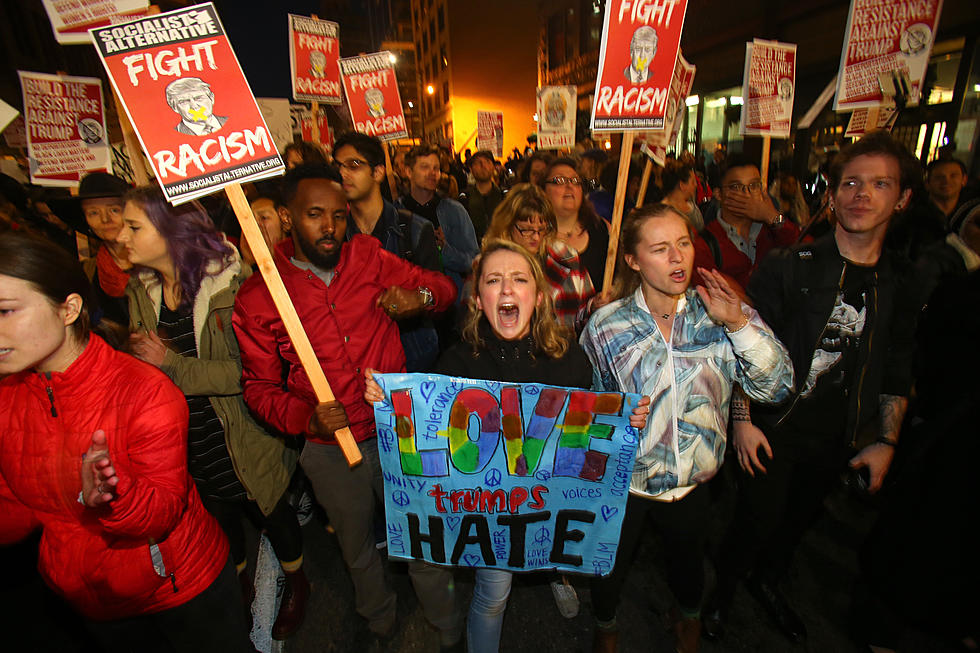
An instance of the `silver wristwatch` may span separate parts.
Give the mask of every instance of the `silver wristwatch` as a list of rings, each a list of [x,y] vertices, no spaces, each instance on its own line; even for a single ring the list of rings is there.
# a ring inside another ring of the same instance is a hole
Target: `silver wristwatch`
[[[435,301],[431,290],[425,287],[419,287],[417,292],[421,295],[423,302],[423,307],[428,308],[434,305]]]

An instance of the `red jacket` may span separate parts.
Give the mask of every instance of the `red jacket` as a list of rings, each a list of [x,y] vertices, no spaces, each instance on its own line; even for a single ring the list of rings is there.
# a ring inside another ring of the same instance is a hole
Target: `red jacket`
[[[456,296],[456,287],[448,276],[418,267],[384,250],[377,239],[360,233],[344,244],[329,287],[314,273],[298,268],[289,262],[295,251],[291,239],[277,244],[275,254],[276,265],[337,401],[343,403],[354,439],[360,441],[376,436],[373,409],[363,398],[364,387],[363,370],[368,367],[384,372],[404,372],[405,358],[397,326],[377,304],[379,296],[392,285],[410,289],[426,286],[433,293],[436,313],[449,309]],[[236,299],[233,322],[242,353],[244,398],[248,406],[262,419],[285,434],[304,435],[313,442],[337,444],[335,440],[315,437],[307,430],[317,399],[261,275],[253,275],[243,284]],[[283,359],[289,365],[283,389]]]
[[[39,569],[46,582],[85,616],[98,620],[116,619],[173,608],[194,598],[215,580],[228,560],[228,543],[216,521],[205,511],[186,468],[188,411],[185,397],[160,370],[114,350],[94,334],[82,354],[63,372],[48,376],[33,372],[16,373],[0,381],[0,545],[15,542],[41,526]],[[76,501],[81,490],[80,462],[98,428],[105,431],[111,460],[118,473],[117,498],[107,505],[93,510]],[[159,576],[151,564],[149,537],[158,543],[167,574],[174,573],[173,580]]]
[[[722,260],[718,263],[717,268],[740,284],[743,288],[747,288],[751,276],[757,267],[771,250],[778,247],[788,247],[795,243],[800,233],[799,226],[787,220],[776,229],[763,226],[756,239],[756,254],[754,263],[736,247],[729,237],[721,223],[716,218],[706,228],[717,239]]]

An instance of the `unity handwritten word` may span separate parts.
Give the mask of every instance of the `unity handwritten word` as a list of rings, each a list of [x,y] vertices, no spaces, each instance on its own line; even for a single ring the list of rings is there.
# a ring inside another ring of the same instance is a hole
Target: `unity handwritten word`
[[[450,404],[447,434],[448,448],[418,450],[412,406],[412,389],[392,390],[391,398],[396,420],[395,428],[403,474],[436,477],[449,475],[449,461],[457,471],[469,474],[481,473],[493,457],[503,436],[507,470],[511,476],[534,476],[542,461],[541,456],[549,437],[556,431],[556,423],[567,399],[568,405],[557,446],[551,474],[591,481],[601,481],[605,473],[608,454],[589,449],[592,438],[610,440],[613,426],[592,423],[595,415],[622,415],[623,397],[619,394],[569,390],[550,387],[542,389],[527,424],[523,419],[519,385],[506,385],[500,388],[500,402],[487,390],[471,387],[459,391]],[[474,416],[479,422],[478,438],[470,438],[470,421]]]

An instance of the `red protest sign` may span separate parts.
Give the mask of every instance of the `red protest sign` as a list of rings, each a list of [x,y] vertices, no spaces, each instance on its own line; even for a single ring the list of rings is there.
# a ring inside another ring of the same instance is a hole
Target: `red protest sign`
[[[339,25],[334,22],[288,14],[290,53],[290,62],[293,96],[296,101],[315,101],[331,104],[342,104],[342,99],[338,64],[339,56]]]
[[[591,125],[593,131],[606,131],[664,129],[668,94],[682,31],[688,0],[607,0]]]
[[[743,107],[741,112],[740,133],[744,135],[753,135],[788,138],[791,124],[795,85],[796,45],[755,39],[752,43],[747,43],[743,83]]]
[[[148,0],[43,0],[44,7],[48,15],[57,42],[62,45],[73,44],[89,44],[93,41],[88,30],[129,20],[135,17],[146,15],[148,8]]]
[[[318,114],[319,145],[326,151],[332,150],[333,144],[333,130],[329,126],[327,116],[325,112],[321,110]],[[300,123],[302,140],[312,142],[313,140],[313,122],[312,113],[308,108],[301,112],[301,118]]]
[[[912,86],[905,94],[909,105],[917,104],[926,72],[942,7],[942,0],[852,0],[846,28],[834,107],[838,111],[849,111],[857,108],[878,106],[883,103],[880,76],[894,73],[900,77],[907,76]]]
[[[31,183],[52,186],[76,186],[84,175],[92,171],[111,171],[110,152],[106,132],[101,80],[95,78],[52,75],[41,73],[18,71],[22,88]]]
[[[212,3],[207,3],[92,31],[100,57],[134,127],[168,201],[179,203],[219,190],[225,186],[280,174],[284,165]]]
[[[385,51],[363,56],[340,59],[339,64],[349,108],[356,131],[385,140],[394,140],[408,135],[406,124],[392,61],[393,57],[389,52]]]

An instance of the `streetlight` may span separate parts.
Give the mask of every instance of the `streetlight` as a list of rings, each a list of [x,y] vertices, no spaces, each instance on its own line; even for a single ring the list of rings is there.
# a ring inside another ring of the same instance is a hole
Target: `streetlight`
[[[389,60],[392,65],[396,64],[398,59],[396,55],[393,53],[389,53]]]
[[[435,91],[434,85],[430,84],[429,84],[426,89],[428,95],[433,95]]]

